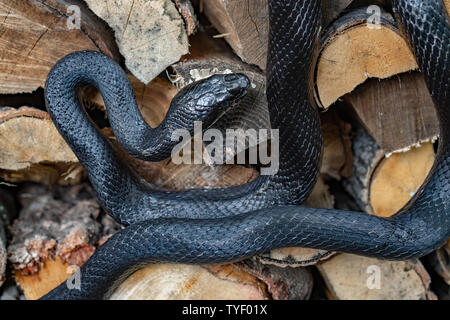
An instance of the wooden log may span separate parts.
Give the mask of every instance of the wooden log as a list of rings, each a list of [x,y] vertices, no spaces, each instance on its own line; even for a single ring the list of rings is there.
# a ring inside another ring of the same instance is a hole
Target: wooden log
[[[263,300],[269,297],[266,291],[266,287],[264,283],[250,274],[239,269],[233,265],[224,265],[206,268],[201,266],[187,265],[160,264],[148,266],[136,272],[117,288],[111,297],[112,300],[152,300],[156,299],[161,300],[183,300],[187,299],[192,300],[207,300],[211,299],[216,300]]]
[[[434,141],[439,133],[439,126],[434,105],[422,75],[417,72],[399,74],[386,80],[370,79],[342,98],[346,103],[350,104],[361,122],[386,154],[409,149],[413,146],[417,146],[425,142]]]
[[[79,182],[83,177],[83,170],[74,154],[59,134],[53,124],[47,112],[28,107],[22,107],[18,109],[10,108],[0,108],[0,177],[9,182],[32,181],[50,184],[57,182],[63,184],[73,184]]]
[[[91,12],[87,8],[80,0],[61,1],[55,0],[1,0],[0,5],[0,13],[2,22],[0,26],[0,54],[3,58],[0,62],[0,93],[8,93],[31,92],[44,85],[47,74],[55,62],[70,52],[81,50],[93,50],[100,51],[119,61],[120,56],[112,35],[108,30],[106,25]],[[78,10],[81,18],[77,20]]]
[[[396,261],[390,261],[347,254],[340,254],[318,265],[318,269],[323,277],[327,287],[327,295],[330,299],[349,300],[436,300],[437,298],[434,293],[430,290],[430,278],[422,263],[418,260]]]
[[[204,0],[203,5],[204,11],[206,15],[211,22],[224,37],[239,57],[245,62],[259,66],[261,69],[265,69],[267,52],[268,38],[268,8],[267,1],[263,0],[252,0],[240,2],[229,0],[222,1]]]
[[[386,158],[386,154],[363,128],[359,128],[356,132],[353,142],[354,159],[353,162],[353,174],[343,182],[347,191],[354,197],[360,208],[368,213],[384,217],[390,216],[396,212],[404,206],[414,194],[424,181],[433,164],[435,157],[434,149],[432,144],[426,143],[419,147],[413,147],[408,151],[400,153],[396,153]]]
[[[394,23],[392,16],[382,11],[379,28],[369,28],[368,21],[372,15],[367,12],[367,7],[350,12],[334,22],[322,38],[322,45],[316,69],[316,99],[318,104],[325,109],[347,93],[353,91],[356,87],[370,78],[377,78],[381,79],[388,78],[396,74],[418,69],[415,58],[407,43]]]
[[[12,240],[8,248],[8,258],[15,274],[16,281],[23,289],[27,299],[36,299],[50,290],[68,276],[86,261],[94,252],[98,244],[103,242],[110,234],[111,228],[101,228],[99,221],[100,208],[90,187],[86,185],[80,185],[69,187],[60,187],[49,189],[41,185],[26,185],[19,193],[19,199],[22,207],[17,220],[15,220],[11,228]]]
[[[154,0],[150,2],[144,0],[124,1],[106,0],[100,1],[86,0],[87,5],[94,13],[107,22],[114,31],[116,41],[121,53],[125,59],[125,64],[132,74],[141,81],[147,84],[170,65],[178,61],[180,57],[188,52],[188,43],[187,34],[182,17],[180,16],[174,3],[170,0]]]

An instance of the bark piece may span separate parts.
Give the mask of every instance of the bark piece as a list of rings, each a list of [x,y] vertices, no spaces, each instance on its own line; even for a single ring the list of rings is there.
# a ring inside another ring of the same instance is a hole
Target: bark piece
[[[345,95],[343,99],[352,106],[361,122],[371,135],[385,152],[389,153],[409,148],[426,141],[433,141],[439,133],[439,126],[434,105],[424,80],[423,75],[417,72],[399,74],[386,80],[369,79],[352,93]]]
[[[321,107],[327,108],[343,95],[352,91],[360,84],[370,78],[388,78],[396,74],[417,69],[415,58],[407,43],[394,23],[392,17],[383,11],[378,29],[367,22],[371,15],[367,13],[367,7],[350,12],[335,21],[322,38],[322,45],[318,62],[316,68],[316,100]]]
[[[18,109],[8,108],[0,108],[0,177],[10,182],[31,181],[49,184],[57,182],[64,184],[71,184],[79,182],[83,176],[83,170],[76,157],[59,134],[53,124],[47,112],[28,107],[23,107]]]
[[[178,61],[180,57],[188,52],[188,40],[183,20],[174,4],[171,0],[144,0],[122,1],[105,0],[101,1],[85,0],[90,9],[101,18],[114,30],[116,41],[121,52],[125,59],[125,63],[130,72],[140,80],[147,84],[170,65]]]
[[[15,271],[16,281],[23,289],[27,299],[37,298],[46,293],[69,275],[67,268],[71,266],[75,269],[83,264],[92,255],[101,239],[110,228],[105,228],[101,231],[100,224],[97,220],[100,210],[92,189],[86,185],[81,185],[70,187],[58,187],[50,190],[43,186],[33,184],[24,187],[19,193],[22,207],[17,220],[15,220],[11,229],[12,240],[8,248],[8,259]]]
[[[348,254],[339,254],[317,266],[324,279],[328,289],[327,295],[332,299],[348,300],[427,300],[425,299],[435,300],[436,296],[430,290],[430,278],[422,264],[419,260],[397,261],[389,261]]]
[[[81,1],[73,0],[66,1],[48,0],[1,0],[0,5],[0,10],[2,22],[0,26],[0,54],[2,58],[0,65],[0,93],[8,93],[31,92],[44,85],[48,72],[55,62],[64,56],[74,51],[85,50],[93,50],[100,51],[118,60],[119,53],[113,39],[105,24],[92,13],[86,7]],[[80,14],[79,28],[72,28],[76,12],[71,10],[71,5],[75,5]]]
[[[192,5],[190,0],[174,0],[177,8],[184,20],[187,34],[187,36],[190,36],[194,34],[197,30],[198,25],[199,23],[195,14],[195,11]]]
[[[217,266],[213,268],[213,272],[201,266],[165,264],[148,266],[136,272],[117,288],[111,297],[112,300],[136,299],[139,300],[171,300],[176,299],[181,300],[192,299],[243,300],[260,300],[268,298],[263,284],[257,279],[249,274],[238,269],[232,265]]]

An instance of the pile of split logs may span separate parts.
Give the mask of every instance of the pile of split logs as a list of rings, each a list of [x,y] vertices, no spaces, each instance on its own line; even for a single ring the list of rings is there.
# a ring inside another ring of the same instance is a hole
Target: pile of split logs
[[[252,83],[248,94],[236,108],[257,108],[266,115],[265,75],[268,34],[268,10],[266,0],[137,0],[133,1],[93,0],[0,0],[0,299],[37,299],[63,281],[92,255],[96,249],[120,228],[99,206],[81,165],[55,128],[45,108],[43,88],[48,71],[62,57],[71,52],[87,49],[104,52],[126,68],[142,113],[148,123],[155,127],[163,119],[172,98],[182,86],[212,74],[239,71],[248,75]],[[322,166],[316,188],[306,204],[316,207],[363,210],[370,214],[388,217],[404,205],[423,182],[434,161],[438,126],[433,104],[413,55],[395,22],[389,0],[323,0],[323,19],[320,54],[315,71],[315,98],[320,108],[325,142]],[[392,262],[351,255],[301,248],[277,249],[238,263],[215,266],[155,265],[141,269],[124,282],[113,295],[113,299],[441,299],[450,298],[449,241],[446,246],[421,259]],[[174,190],[203,186],[231,186],[247,182],[257,177],[257,171],[248,166],[175,165],[170,159],[156,163],[143,162],[124,154],[129,163],[147,180],[162,187]],[[87,111],[108,138],[115,142],[100,94],[92,87],[83,92],[82,100]],[[369,28],[367,23],[374,11],[381,10],[377,28]],[[449,9],[450,1],[444,1]]]

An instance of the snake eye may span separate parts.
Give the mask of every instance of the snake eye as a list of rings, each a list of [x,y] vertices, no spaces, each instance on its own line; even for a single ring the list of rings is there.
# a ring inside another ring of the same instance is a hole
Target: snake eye
[[[250,84],[250,82],[248,78],[243,74],[229,74],[224,77],[225,83],[227,90],[230,94],[234,95],[236,99],[241,98],[244,94],[245,96],[246,91]]]

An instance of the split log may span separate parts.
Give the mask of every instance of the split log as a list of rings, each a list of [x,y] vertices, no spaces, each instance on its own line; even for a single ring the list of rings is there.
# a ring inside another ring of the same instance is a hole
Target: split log
[[[239,57],[245,62],[259,66],[261,69],[265,69],[268,43],[268,6],[266,0],[252,0],[240,2],[231,0],[220,1],[208,0],[203,0],[203,6],[205,14],[211,22],[224,37]]]
[[[59,1],[55,0],[0,0],[0,13],[2,21],[0,28],[0,54],[2,58],[0,65],[0,93],[10,93],[31,92],[44,85],[47,73],[57,60],[74,51],[83,50],[93,50],[100,51],[117,60],[120,56],[112,35],[108,30],[106,24],[88,10],[84,4],[78,0]],[[78,12],[80,18],[78,22]]]
[[[132,74],[141,81],[147,84],[170,65],[178,61],[180,57],[188,52],[188,43],[187,34],[182,17],[180,16],[174,3],[170,0],[154,0],[150,2],[146,0],[124,1],[105,0],[101,1],[85,0],[90,9],[101,18],[114,30],[116,42],[125,60],[125,64]]]
[[[387,154],[409,149],[413,146],[417,146],[425,142],[434,141],[439,133],[439,126],[433,102],[424,80],[423,75],[417,72],[400,74],[385,80],[370,79],[360,86],[353,92],[344,96],[342,100],[351,105],[360,121],[383,150]]]
[[[53,124],[47,112],[28,107],[23,107],[18,109],[10,108],[0,108],[0,177],[5,180],[11,182],[31,181],[52,184],[56,182],[63,184],[71,184],[78,183],[83,177],[83,170],[76,157],[59,134]]]
[[[269,297],[266,291],[266,287],[264,283],[250,274],[239,269],[233,265],[224,265],[206,268],[201,266],[187,265],[161,264],[163,265],[152,265],[139,270],[132,275],[123,283],[116,290],[111,297],[112,300],[126,300],[130,299],[145,300],[183,300],[192,299],[207,300],[211,299],[216,300],[263,300]]]
[[[318,265],[318,268],[325,281],[327,288],[327,295],[330,299],[351,300],[436,300],[436,297],[430,289],[430,278],[427,272],[419,260],[395,261],[390,261],[347,254],[340,254]]]
[[[341,17],[333,23],[322,38],[322,45],[316,69],[316,99],[319,105],[326,109],[341,97],[352,91],[359,85],[370,78],[384,79],[400,73],[418,69],[415,58],[406,41],[402,36],[391,15],[382,11],[379,28],[369,28],[372,24],[368,24],[371,14],[367,13],[367,8],[363,8],[351,12]]]
[[[374,214],[378,216],[387,217],[392,215],[404,206],[414,194],[424,181],[434,163],[435,155],[434,149],[432,144],[426,143],[418,147],[413,147],[408,151],[393,154],[387,158],[386,154],[363,128],[359,128],[356,132],[353,141],[354,160],[353,163],[353,175],[344,181],[344,185],[347,191],[354,197],[360,208],[370,214]]]

